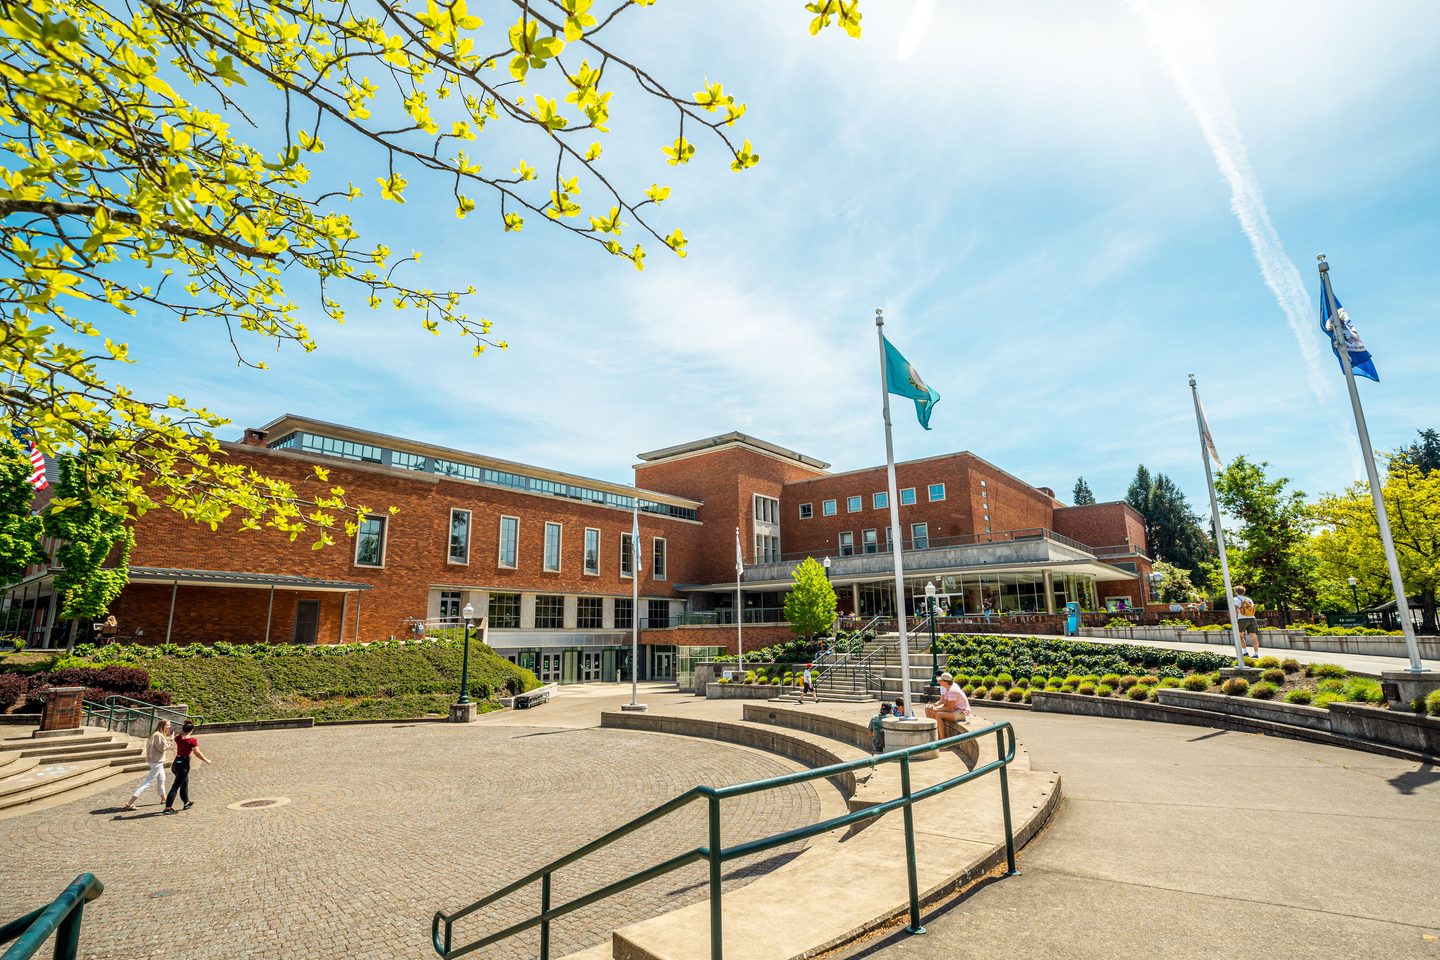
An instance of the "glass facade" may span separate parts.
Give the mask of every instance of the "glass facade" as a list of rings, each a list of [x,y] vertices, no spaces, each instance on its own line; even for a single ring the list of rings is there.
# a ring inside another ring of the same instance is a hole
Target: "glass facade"
[[[501,516],[500,523],[498,561],[500,566],[510,568],[516,567],[518,559],[518,518],[506,516]]]
[[[356,546],[355,565],[378,567],[383,566],[385,522],[384,517],[368,517],[360,522],[356,536]]]
[[[535,599],[535,628],[540,629],[564,629],[564,597],[556,595],[537,595]]]
[[[451,510],[451,524],[449,550],[449,560],[456,563],[467,564],[469,559],[469,532],[471,516],[470,510]]]
[[[599,597],[582,597],[577,598],[577,629],[601,629],[603,621],[603,600]]]
[[[506,594],[498,593],[491,593],[489,599],[489,624],[490,628],[515,629],[520,627],[520,595],[513,593]]]
[[[613,620],[615,629],[631,629],[633,625],[633,600],[629,598],[616,598],[614,602]]]
[[[934,578],[939,593],[951,616],[968,616],[1003,613],[1045,613],[1047,609],[1043,575],[1039,570],[996,573],[964,573]],[[1083,610],[1097,610],[1095,580],[1088,576],[1068,574],[1056,571],[1051,575],[1053,608],[1057,613],[1071,600],[1080,602]],[[933,578],[907,578],[906,586],[912,602],[923,608],[926,584]]]
[[[600,544],[601,530],[594,528],[586,528],[584,546],[584,573],[592,575],[598,575],[600,571]]]
[[[560,570],[560,562],[562,529],[561,524],[549,521],[545,524],[544,543],[544,571],[555,572]]]

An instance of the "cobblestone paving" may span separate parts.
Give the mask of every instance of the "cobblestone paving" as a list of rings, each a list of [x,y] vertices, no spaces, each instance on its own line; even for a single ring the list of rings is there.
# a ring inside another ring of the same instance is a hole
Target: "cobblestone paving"
[[[400,724],[202,737],[202,748],[216,763],[192,774],[193,809],[167,818],[151,792],[133,814],[119,811],[128,789],[0,822],[0,917],[16,915],[51,898],[79,873],[90,870],[105,882],[106,892],[86,910],[81,954],[96,960],[287,958],[369,960],[434,957],[429,941],[430,919],[437,908],[457,908],[696,784],[722,785],[795,770],[785,761],[711,742],[622,731],[490,725]],[[552,930],[553,957],[600,942],[616,926],[705,898],[706,865],[696,864],[558,922]],[[705,842],[704,809],[698,803],[555,877],[555,903]],[[726,801],[723,823],[726,844],[820,819],[821,783]],[[538,904],[538,884],[457,926],[457,945],[531,913]],[[799,852],[799,845],[727,867],[727,883],[736,886]],[[538,936],[531,930],[478,957],[535,957]],[[268,796],[290,797],[289,804],[268,809],[230,810],[227,804]]]

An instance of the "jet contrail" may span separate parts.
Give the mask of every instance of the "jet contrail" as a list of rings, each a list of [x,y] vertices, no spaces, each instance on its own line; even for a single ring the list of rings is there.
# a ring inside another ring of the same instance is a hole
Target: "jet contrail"
[[[1263,278],[1287,318],[1306,366],[1308,386],[1318,399],[1327,400],[1337,395],[1333,377],[1317,343],[1318,316],[1294,262],[1289,258],[1271,220],[1226,93],[1214,73],[1213,62],[1199,30],[1185,31],[1185,55],[1181,59],[1166,24],[1151,0],[1125,0],[1129,9],[1142,19],[1175,88],[1196,119],[1216,163],[1231,192],[1231,208],[1249,240]],[[1170,6],[1168,11],[1179,12],[1179,7]]]

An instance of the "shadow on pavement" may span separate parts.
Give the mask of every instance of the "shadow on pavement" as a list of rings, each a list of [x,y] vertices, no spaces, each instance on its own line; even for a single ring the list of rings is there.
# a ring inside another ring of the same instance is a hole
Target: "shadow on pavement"
[[[1416,770],[1405,772],[1387,780],[1396,790],[1405,795],[1413,795],[1419,788],[1431,786],[1440,781],[1440,770],[1436,770],[1432,763],[1424,763]]]

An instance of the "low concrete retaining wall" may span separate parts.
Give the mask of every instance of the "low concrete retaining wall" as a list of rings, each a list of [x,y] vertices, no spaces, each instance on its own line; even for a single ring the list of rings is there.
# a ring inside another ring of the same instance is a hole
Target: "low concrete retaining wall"
[[[790,710],[777,710],[762,704],[745,704],[742,714],[744,720],[769,724],[821,735],[848,744],[865,751],[871,750],[871,735],[867,724],[831,716],[817,712],[801,714]]]
[[[723,683],[710,682],[705,686],[704,695],[706,699],[736,699],[767,700],[776,699],[789,687],[772,685]]]
[[[315,725],[314,719],[310,717],[207,723],[198,728],[201,735],[237,732],[250,732],[283,729],[297,729],[310,728]]]
[[[694,670],[693,691],[698,696],[707,696],[708,685],[724,675],[725,670],[737,671],[740,669],[739,664],[708,661],[696,665]],[[747,662],[744,669],[752,671],[762,668],[768,670],[777,665],[773,662],[764,663],[758,662]]]
[[[1384,709],[1364,704],[1348,703],[1335,703],[1328,706],[1331,731],[1339,735],[1389,744],[1424,753],[1440,756],[1440,719],[1412,713]]]
[[[769,730],[738,723],[691,717],[680,717],[646,713],[613,711],[602,713],[601,728],[624,729],[705,738],[742,745],[787,757],[811,768],[820,767],[845,762],[840,756],[802,738],[791,736],[778,729]],[[846,799],[855,793],[855,776],[848,772],[829,779]]]
[[[1331,730],[1330,712],[1324,708],[1201,692],[1165,688],[1158,691],[1158,700],[1162,704],[1225,712],[1235,716],[1270,721],[1319,730]]]

